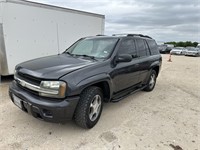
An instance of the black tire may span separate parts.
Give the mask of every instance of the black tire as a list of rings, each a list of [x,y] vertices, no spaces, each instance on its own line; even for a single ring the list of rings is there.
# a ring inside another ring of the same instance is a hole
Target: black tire
[[[155,70],[152,70],[149,77],[146,87],[144,88],[144,92],[145,91],[149,92],[153,90],[155,86],[157,77],[157,74]]]
[[[81,93],[79,102],[75,111],[74,117],[75,123],[79,126],[83,128],[89,129],[95,126],[99,119],[100,118],[103,106],[103,97],[102,90],[98,87],[92,86],[87,88]],[[94,103],[96,104],[91,104],[95,102],[96,100],[98,104]],[[100,103],[101,103],[99,107],[98,105]],[[95,117],[95,113],[96,111],[96,115]]]

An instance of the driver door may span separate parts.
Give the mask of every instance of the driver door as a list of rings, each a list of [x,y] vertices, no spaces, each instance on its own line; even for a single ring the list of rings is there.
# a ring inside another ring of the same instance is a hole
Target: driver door
[[[114,93],[116,93],[133,86],[137,85],[139,82],[139,61],[137,57],[137,53],[135,43],[133,39],[134,38],[126,38],[121,41],[118,51],[118,55],[123,54],[129,54],[133,56],[133,58],[131,62],[121,62],[116,65],[111,74],[112,80],[113,78],[114,89]]]

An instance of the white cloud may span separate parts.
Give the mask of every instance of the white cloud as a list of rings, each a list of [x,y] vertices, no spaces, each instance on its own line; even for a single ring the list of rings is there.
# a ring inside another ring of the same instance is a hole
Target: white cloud
[[[199,30],[200,26],[200,4],[199,0],[181,0],[183,1],[177,0],[122,0],[83,0],[85,1],[79,0],[31,0],[33,1],[65,7],[75,9],[97,13],[106,15],[105,26],[105,33],[110,35],[116,33],[136,33],[147,34],[152,37],[159,41],[194,41],[200,41],[200,35]]]

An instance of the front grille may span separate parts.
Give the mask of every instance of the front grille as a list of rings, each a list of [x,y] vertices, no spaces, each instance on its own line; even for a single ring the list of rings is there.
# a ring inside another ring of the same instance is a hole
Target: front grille
[[[26,91],[35,95],[39,96],[39,92],[34,91],[24,87],[17,82],[17,85],[22,89]]]
[[[20,72],[17,73],[17,77],[18,77],[23,80],[29,83],[39,86],[41,82],[41,80],[32,76],[25,74],[24,74]]]
[[[32,76],[24,74],[20,72],[17,72],[15,75],[16,77],[29,83],[34,85],[39,86],[41,82],[41,79],[36,78]],[[39,93],[37,92],[22,86],[22,85],[18,83],[20,82],[16,80],[18,86],[22,89],[30,93],[37,95],[39,95]]]
[[[189,54],[194,55],[194,53],[190,52],[186,53]]]

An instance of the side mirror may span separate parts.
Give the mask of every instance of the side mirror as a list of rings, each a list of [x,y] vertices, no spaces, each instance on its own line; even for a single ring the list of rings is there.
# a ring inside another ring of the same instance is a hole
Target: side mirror
[[[128,62],[132,61],[132,56],[128,54],[121,54],[117,56],[116,60],[117,64],[119,62]]]

